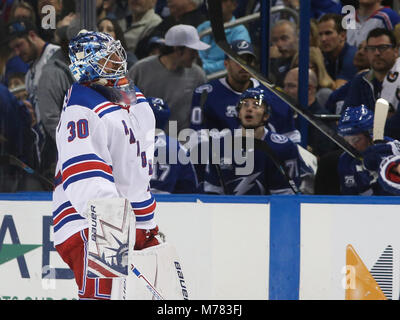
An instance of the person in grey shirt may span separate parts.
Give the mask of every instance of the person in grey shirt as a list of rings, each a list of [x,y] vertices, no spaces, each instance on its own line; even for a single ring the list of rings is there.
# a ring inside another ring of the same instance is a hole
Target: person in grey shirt
[[[183,129],[190,127],[190,115],[192,94],[195,88],[207,81],[206,75],[203,69],[194,62],[198,57],[197,50],[207,50],[210,46],[200,40],[197,30],[193,26],[185,25],[177,25],[170,28],[165,35],[165,45],[161,50],[161,54],[148,57],[138,61],[129,71],[128,75],[145,96],[150,96],[162,98],[170,107],[171,110],[170,121],[177,121],[177,134]],[[170,131],[167,125],[166,133],[176,138],[175,133]]]

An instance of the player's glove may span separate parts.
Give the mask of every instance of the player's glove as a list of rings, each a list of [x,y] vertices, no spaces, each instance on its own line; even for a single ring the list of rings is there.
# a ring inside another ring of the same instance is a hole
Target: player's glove
[[[155,228],[150,230],[148,229],[136,229],[136,240],[134,248],[134,250],[141,250],[150,247],[158,245],[162,242],[159,235],[159,229],[157,225]]]
[[[396,156],[390,156],[386,158],[381,162],[378,182],[386,192],[395,195],[400,195],[400,176],[393,168],[400,164],[400,156]]]
[[[362,154],[364,162],[364,166],[371,171],[378,171],[381,163],[383,159],[389,156],[396,155],[400,155],[400,142],[396,140],[386,143],[376,144],[369,147]]]

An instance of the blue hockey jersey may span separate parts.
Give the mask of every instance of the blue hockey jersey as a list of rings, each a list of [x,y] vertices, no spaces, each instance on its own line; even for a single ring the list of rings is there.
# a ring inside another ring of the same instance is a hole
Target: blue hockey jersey
[[[235,158],[234,152],[227,152],[224,149],[224,141],[222,136],[220,142],[221,157],[219,166],[211,162],[206,166],[204,188],[204,193],[243,195],[293,194],[294,193],[290,187],[286,179],[276,167],[269,156],[260,150],[255,150],[250,148],[245,156],[246,162],[244,163]],[[275,153],[277,157],[283,161],[290,178],[293,179],[297,186],[301,184],[299,171],[301,160],[297,146],[286,137],[282,135],[274,133],[266,129],[263,139]],[[253,168],[250,174],[240,175],[237,169],[242,168],[250,168],[251,164]]]
[[[153,174],[150,181],[151,193],[196,193],[198,184],[195,170],[192,162],[184,163],[179,159],[189,159],[188,152],[180,144],[177,140],[161,132],[155,136],[155,149],[153,169]],[[171,152],[175,153],[172,156]]]
[[[227,128],[231,130],[237,129],[240,123],[237,117],[236,105],[241,94],[230,87],[225,78],[220,78],[211,81],[195,89],[192,100],[191,121],[191,128],[195,130],[216,128],[220,131]],[[272,94],[267,98],[271,105],[271,114],[267,126],[269,130],[286,136],[297,144],[301,141],[300,132],[296,129],[292,110],[287,104],[283,103]],[[254,87],[261,87],[265,88],[267,93],[271,93],[257,79],[251,78]]]

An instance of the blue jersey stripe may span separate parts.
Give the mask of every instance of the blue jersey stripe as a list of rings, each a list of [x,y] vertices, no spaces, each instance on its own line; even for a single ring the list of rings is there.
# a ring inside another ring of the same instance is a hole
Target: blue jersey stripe
[[[138,222],[142,222],[152,220],[154,217],[154,213],[152,213],[152,214],[144,216],[136,216],[136,221]]]
[[[97,177],[103,178],[110,181],[114,183],[114,179],[113,176],[108,174],[103,171],[89,171],[91,172],[86,172],[82,173],[72,176],[66,180],[63,184],[63,189],[66,190],[69,185],[74,182],[90,178]]]
[[[117,111],[121,109],[121,107],[117,106],[113,107],[111,107],[99,113],[99,117],[101,118],[105,115],[112,112]]]
[[[53,213],[53,218],[55,217],[62,211],[66,208],[68,207],[72,207],[72,205],[70,201],[66,201],[68,202],[65,202],[58,207]]]
[[[63,167],[62,165],[63,170],[67,167],[75,163],[83,161],[92,160],[97,160],[106,163],[106,162],[95,154],[82,154],[84,155],[77,156],[70,159],[65,162],[64,161]]]
[[[154,196],[152,195],[150,199],[140,202],[131,202],[131,204],[132,208],[136,209],[140,209],[148,206],[152,204],[154,200]]]
[[[71,221],[80,220],[85,218],[78,214],[72,214],[67,216],[63,219],[56,225],[54,227],[54,231],[56,232],[67,223]]]

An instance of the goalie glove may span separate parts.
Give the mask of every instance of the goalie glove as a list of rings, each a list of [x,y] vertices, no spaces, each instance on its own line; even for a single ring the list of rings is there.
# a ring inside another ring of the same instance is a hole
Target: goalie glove
[[[400,155],[400,143],[397,139],[387,143],[376,144],[371,146],[366,149],[362,155],[364,161],[364,165],[368,170],[373,171],[378,171],[381,163],[383,159],[389,156],[396,155]]]
[[[148,229],[136,229],[136,240],[134,248],[134,250],[140,250],[154,246],[161,244],[161,239],[159,235],[159,229],[157,225],[155,228],[150,230]]]

